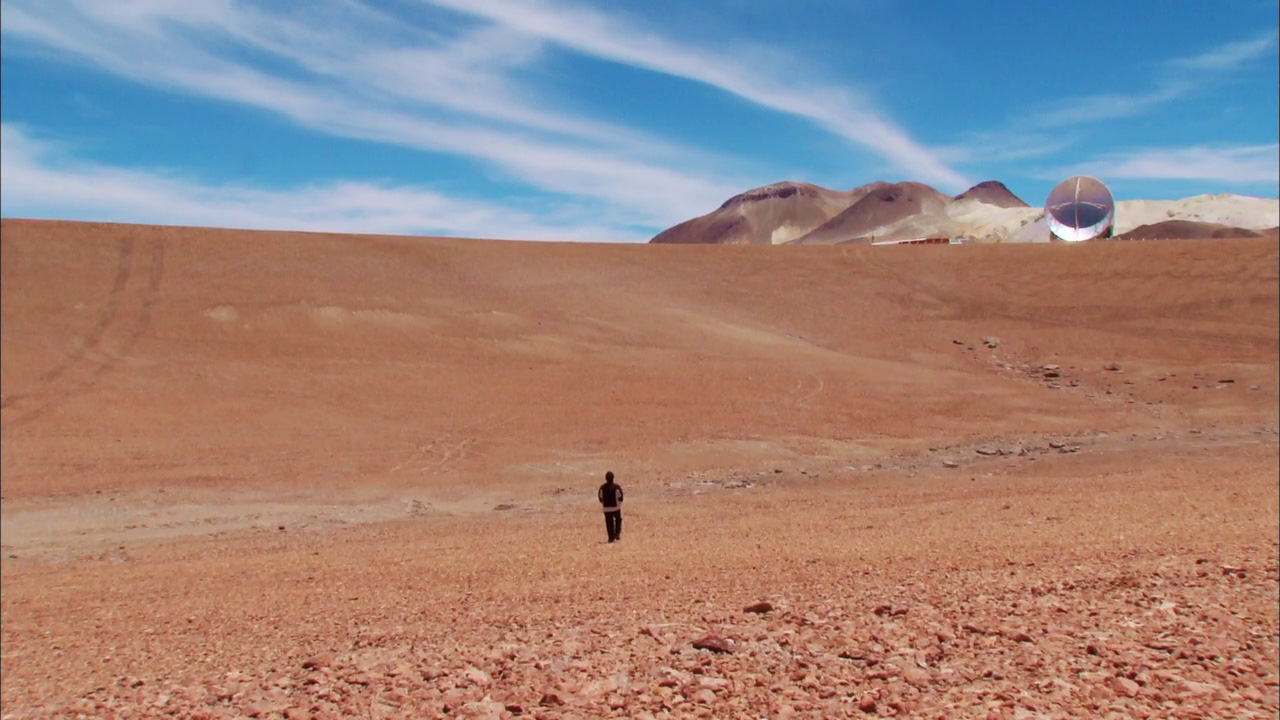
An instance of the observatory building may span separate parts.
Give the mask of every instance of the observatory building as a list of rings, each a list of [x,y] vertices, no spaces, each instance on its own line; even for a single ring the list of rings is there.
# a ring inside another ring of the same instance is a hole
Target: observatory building
[[[1062,181],[1052,189],[1045,204],[1045,218],[1051,235],[1050,241],[1078,242],[1100,238],[1109,238],[1113,235],[1115,223],[1114,202],[1111,192],[1100,180],[1086,176],[1075,176]]]

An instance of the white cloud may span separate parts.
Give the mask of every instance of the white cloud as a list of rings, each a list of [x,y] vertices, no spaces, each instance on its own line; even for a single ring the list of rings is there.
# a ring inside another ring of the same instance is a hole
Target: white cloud
[[[46,217],[199,226],[387,234],[438,235],[539,240],[642,241],[648,236],[615,224],[601,223],[592,208],[563,203],[537,215],[476,200],[451,197],[421,187],[338,180],[282,190],[265,189],[244,185],[208,185],[171,172],[114,167],[85,162],[68,156],[59,146],[33,138],[24,128],[5,123],[0,128],[0,214],[7,217]]]
[[[1236,68],[1248,62],[1265,56],[1276,46],[1277,34],[1274,30],[1263,34],[1253,39],[1230,42],[1193,57],[1174,59],[1170,64],[1176,67],[1194,70],[1222,71]]]
[[[920,180],[937,183],[947,188],[963,189],[969,180],[948,166],[936,153],[912,140],[906,131],[872,111],[847,88],[807,83],[794,74],[780,76],[771,74],[768,63],[693,50],[625,24],[619,19],[593,10],[530,0],[421,0],[425,2],[513,28],[577,52],[709,85],[761,106],[807,119],[832,133],[869,150]]]
[[[743,188],[743,183],[676,170],[677,165],[707,167],[732,163],[688,148],[673,147],[640,131],[545,108],[512,72],[537,60],[543,43],[709,85],[767,108],[801,117],[881,157],[913,177],[957,189],[967,180],[894,124],[874,112],[848,88],[798,81],[803,73],[771,73],[781,58],[763,62],[749,54],[734,57],[687,48],[657,35],[643,33],[599,12],[536,3],[462,2],[443,0],[436,4],[473,19],[470,27],[450,28],[447,35],[429,32],[352,2],[316,2],[294,16],[223,0],[194,4],[163,0],[108,4],[84,0],[9,0],[2,8],[5,35],[40,42],[137,81],[269,109],[317,130],[479,158],[543,189],[595,197],[649,214],[659,224],[703,212]],[[636,197],[618,196],[616,177],[637,176],[641,184]],[[508,153],[535,145],[546,165],[536,168]],[[550,173],[544,185],[542,170],[556,170],[561,158],[576,168],[597,167],[601,172]],[[249,54],[266,55],[277,61],[269,65],[246,61]],[[663,176],[657,187],[643,178]],[[508,141],[494,143],[495,134],[506,135]]]
[[[1219,81],[1223,75],[1265,55],[1275,47],[1277,34],[1273,31],[1253,39],[1229,42],[1210,49],[1196,56],[1166,60],[1154,76],[1154,86],[1148,89],[1129,93],[1101,94],[1064,99],[1037,113],[1032,119],[1032,124],[1043,128],[1053,128],[1140,115],[1192,94],[1204,86]]]
[[[295,15],[268,12],[230,2],[187,3],[151,0],[128,3],[100,3],[87,0],[10,0],[3,5],[1,28],[6,36],[42,44],[138,82],[265,109],[321,132],[477,159],[533,187],[607,205],[625,224],[661,227],[707,211],[743,188],[743,181],[683,169],[716,165],[704,152],[670,145],[636,130],[559,112],[539,105],[513,83],[507,71],[535,57],[541,44],[524,34],[498,28],[463,29],[445,37],[408,26],[353,2],[314,3]]]
[[[1186,95],[1194,86],[1185,82],[1170,82],[1149,91],[1131,94],[1105,94],[1077,97],[1059,102],[1038,116],[1036,125],[1046,128],[1052,128],[1133,116]]]
[[[939,155],[950,162],[961,164],[980,162],[989,165],[1051,156],[1074,144],[1079,138],[1073,133],[1026,132],[1022,133],[984,132],[968,133],[957,143],[935,148]]]
[[[1269,184],[1274,186],[1280,183],[1280,144],[1212,147],[1202,146],[1167,148],[1149,148],[1107,155],[1069,170],[1061,171],[1060,175],[1085,174],[1118,179],[1184,180],[1209,181],[1232,185]]]

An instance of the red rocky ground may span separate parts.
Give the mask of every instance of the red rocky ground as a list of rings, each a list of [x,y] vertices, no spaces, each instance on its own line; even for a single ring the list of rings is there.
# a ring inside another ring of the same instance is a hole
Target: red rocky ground
[[[1274,717],[1278,711],[1277,250],[1274,239],[1077,246],[868,248],[603,247],[240,232],[4,220],[3,232],[2,717],[997,717]],[[607,545],[593,489],[611,468],[627,490],[623,542]]]

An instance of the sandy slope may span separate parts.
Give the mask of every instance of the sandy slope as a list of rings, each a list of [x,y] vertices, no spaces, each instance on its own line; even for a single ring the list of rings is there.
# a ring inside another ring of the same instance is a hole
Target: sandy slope
[[[814,717],[840,715],[1268,717],[1276,712],[1277,243],[1273,240],[1020,246],[858,247],[597,246],[230,231],[4,220],[0,232],[2,282],[3,702],[6,717],[133,712],[133,716],[390,717]],[[614,469],[629,492],[623,544],[606,546],[592,494],[604,469]],[[729,655],[692,647],[707,632],[734,641]],[[759,599],[777,606],[761,616],[742,609]]]

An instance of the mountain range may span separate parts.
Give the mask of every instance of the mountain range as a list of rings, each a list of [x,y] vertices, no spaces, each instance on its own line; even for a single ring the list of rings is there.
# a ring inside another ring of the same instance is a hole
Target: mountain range
[[[961,237],[980,242],[1036,242],[1050,239],[1041,208],[1031,206],[998,181],[989,179],[951,197],[921,182],[873,182],[843,192],[808,183],[785,181],[749,190],[729,198],[717,210],[678,224],[655,235],[651,243],[736,244],[869,244],[877,241]],[[1280,220],[1280,202],[1275,198],[1259,198],[1229,194],[1213,194],[1168,201],[1130,200],[1116,202],[1116,231],[1119,236],[1145,239],[1159,237],[1236,237],[1272,233]]]

